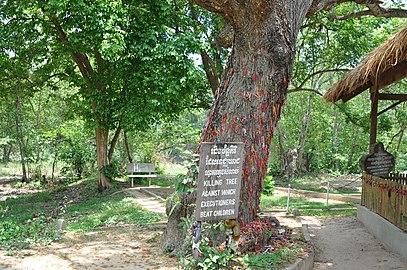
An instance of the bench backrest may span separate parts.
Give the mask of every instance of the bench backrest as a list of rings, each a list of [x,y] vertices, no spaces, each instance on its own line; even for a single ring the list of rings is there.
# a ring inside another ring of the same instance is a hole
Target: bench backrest
[[[149,163],[131,163],[127,165],[126,170],[127,172],[131,172],[132,173],[137,172],[142,173],[140,172],[149,173],[155,173],[156,171],[155,164]]]

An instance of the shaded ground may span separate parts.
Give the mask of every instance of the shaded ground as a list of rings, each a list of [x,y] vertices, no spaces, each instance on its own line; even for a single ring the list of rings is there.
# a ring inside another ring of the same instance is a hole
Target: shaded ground
[[[66,234],[66,239],[59,243],[54,243],[49,246],[29,249],[18,252],[12,256],[6,256],[4,251],[0,251],[0,269],[15,270],[32,270],[36,269],[69,270],[73,269],[77,270],[86,269],[92,270],[101,269],[113,269],[168,270],[172,270],[176,269],[176,258],[170,258],[162,253],[158,246],[159,237],[162,230],[162,226],[150,226],[147,228],[141,228],[131,225],[125,225],[105,228],[98,231],[81,235]]]
[[[17,179],[12,177],[8,177],[0,176],[0,201],[3,201],[10,197],[15,197],[26,194],[38,192],[38,190],[23,187],[19,188],[14,188],[13,185],[20,180]]]

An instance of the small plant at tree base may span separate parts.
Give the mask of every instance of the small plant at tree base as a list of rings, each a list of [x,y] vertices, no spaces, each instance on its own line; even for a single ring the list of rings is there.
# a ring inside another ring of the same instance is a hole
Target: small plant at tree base
[[[101,168],[100,171],[103,174],[111,180],[115,180],[118,177],[123,175],[124,173],[124,169],[123,171],[122,165],[118,164],[120,163],[116,161],[112,161],[107,165]]]
[[[269,175],[267,175],[264,181],[264,184],[262,193],[269,196],[273,195],[274,191],[275,184],[274,181],[273,177]]]

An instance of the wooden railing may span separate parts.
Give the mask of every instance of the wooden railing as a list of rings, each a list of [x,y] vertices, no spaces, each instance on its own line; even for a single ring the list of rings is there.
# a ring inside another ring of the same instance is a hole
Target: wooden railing
[[[362,193],[361,204],[389,221],[402,230],[407,231],[407,180],[403,174],[393,174],[385,179],[379,177],[366,174],[362,174]]]

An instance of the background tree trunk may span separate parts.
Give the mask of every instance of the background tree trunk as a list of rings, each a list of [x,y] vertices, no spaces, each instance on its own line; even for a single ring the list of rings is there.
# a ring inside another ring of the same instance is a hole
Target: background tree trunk
[[[110,144],[110,146],[108,154],[108,162],[110,163],[112,161],[115,147],[117,143],[121,130],[122,130],[120,126],[116,128],[116,130],[114,135]]]
[[[96,151],[98,167],[98,190],[101,192],[105,190],[111,186],[111,185],[108,179],[101,171],[102,168],[108,164],[107,153],[108,129],[96,128]]]
[[[3,148],[3,154],[2,161],[5,162],[5,163],[10,161],[10,155],[13,148],[13,145],[11,144],[7,145],[4,145]]]
[[[128,140],[127,133],[124,131],[123,130],[124,141],[127,154],[127,155],[129,162],[129,163],[133,163],[133,159],[132,158],[130,149]]]
[[[339,155],[338,157],[339,151],[339,131],[338,114],[337,109],[338,108],[334,107],[334,128],[333,126],[334,133],[333,144],[334,158],[334,162],[333,167],[334,171],[338,171],[339,169]]]
[[[307,171],[306,166],[304,168],[304,161],[306,164],[307,155],[304,155],[304,148],[308,130],[309,124],[311,118],[312,108],[313,102],[312,102],[314,95],[310,94],[308,98],[307,108],[306,111],[303,116],[303,121],[300,133],[298,144],[298,148],[297,152],[298,156],[297,161],[296,172],[300,172],[299,173]]]
[[[21,160],[22,172],[22,182],[28,182],[27,170],[25,158],[25,150],[22,130],[21,125],[20,113],[21,107],[21,102],[19,97],[17,96],[16,101],[15,99],[16,112],[15,119],[16,125],[17,139],[19,147],[20,156]]]

